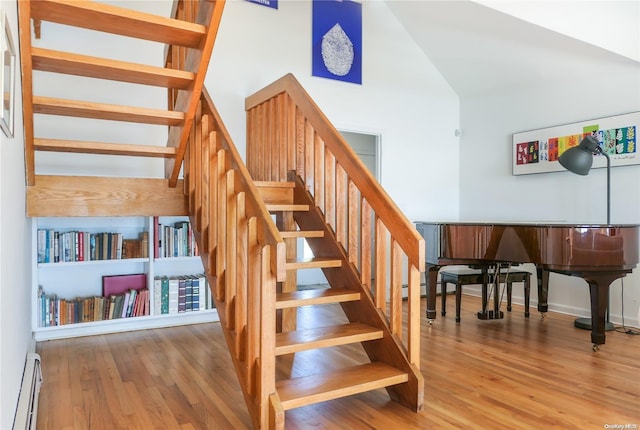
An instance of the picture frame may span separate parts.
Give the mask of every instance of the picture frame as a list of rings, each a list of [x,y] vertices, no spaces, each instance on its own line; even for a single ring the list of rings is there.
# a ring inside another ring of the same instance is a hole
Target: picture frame
[[[634,165],[640,164],[640,151],[637,147],[638,141],[637,132],[640,128],[640,112],[631,112],[624,114],[599,118],[523,132],[514,133],[512,137],[512,175],[519,175],[564,171],[567,170],[559,164],[558,158],[565,150],[577,145],[587,134],[593,136],[598,142],[603,151],[609,155],[611,167]],[[595,155],[593,162],[593,168],[599,168],[606,167],[606,158],[601,155]]]
[[[2,90],[2,109],[0,109],[0,126],[7,137],[13,137],[14,133],[15,80],[16,66],[16,55],[11,30],[7,16],[3,12],[1,20],[1,29],[2,35],[0,42],[0,56],[2,63],[0,66],[0,87]]]

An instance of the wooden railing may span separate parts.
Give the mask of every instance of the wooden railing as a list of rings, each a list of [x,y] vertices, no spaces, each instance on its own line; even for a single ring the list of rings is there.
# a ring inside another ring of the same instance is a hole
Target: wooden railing
[[[295,172],[304,182],[348,256],[350,262],[359,272],[361,281],[371,293],[377,307],[387,318],[391,331],[405,342],[408,360],[419,369],[420,273],[424,271],[424,241],[413,225],[401,212],[353,151],[293,76],[290,73],[246,99],[245,108],[247,112],[247,166],[254,180],[285,181],[289,172]],[[402,320],[402,290],[405,276],[408,284],[408,320],[405,327]]]
[[[165,177],[169,179],[169,184],[173,187],[177,182],[193,121],[196,107],[199,102],[206,74],[225,5],[225,0],[175,0],[171,17],[177,19],[206,26],[206,36],[199,46],[167,46],[165,61],[165,67],[194,73],[195,77],[193,86],[185,90],[170,90],[168,97],[168,109],[185,113],[183,126],[170,126],[167,147],[176,147],[176,158],[165,160]]]
[[[226,339],[252,417],[256,428],[268,428],[269,410],[269,397],[275,393],[276,283],[285,279],[285,245],[225,127],[207,92],[203,90],[200,107],[194,117],[194,127],[189,137],[183,165],[184,180],[189,198],[191,220],[201,252],[203,262]]]

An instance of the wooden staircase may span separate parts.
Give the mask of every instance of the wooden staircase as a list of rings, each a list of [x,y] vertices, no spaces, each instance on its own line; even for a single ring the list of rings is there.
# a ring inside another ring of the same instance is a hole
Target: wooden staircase
[[[407,383],[410,377],[411,370],[376,360],[383,350],[388,348],[395,349],[390,332],[384,320],[375,312],[368,312],[375,309],[370,298],[360,284],[357,275],[348,264],[345,253],[340,251],[334,236],[313,204],[311,199],[304,190],[301,181],[291,182],[256,182],[268,209],[278,217],[292,216],[298,229],[281,231],[284,239],[303,237],[309,242],[316,241],[313,245],[316,250],[325,249],[321,256],[301,261],[288,260],[285,266],[287,272],[315,268],[322,269],[335,287],[299,291],[296,284],[288,285],[285,281],[276,297],[276,309],[295,309],[301,306],[342,304],[350,323],[333,325],[331,321],[327,321],[314,328],[296,329],[295,313],[279,316],[284,320],[279,325],[284,328],[275,335],[275,352],[277,356],[315,349],[362,343],[370,354],[371,362],[326,373],[281,379],[276,382],[276,388],[283,411],[372,390]],[[293,191],[288,199],[272,197],[275,189],[284,189]],[[287,247],[296,247],[296,243],[289,243]],[[408,363],[404,362],[405,367],[410,367]]]
[[[22,74],[28,216],[86,215],[137,215],[159,211],[158,215],[179,212],[186,214],[183,194],[176,188],[185,151],[224,6],[224,0],[210,1],[180,1],[174,3],[171,18],[92,1],[37,0],[18,2]],[[36,170],[36,153],[53,153],[94,154],[164,160],[163,175],[144,179],[123,177],[105,179],[99,177],[68,174],[51,175],[41,174]],[[86,94],[84,99],[53,97],[34,93],[34,88],[52,91],[52,75],[94,79],[92,85],[98,94],[101,86],[118,82],[125,84],[117,89],[126,96],[132,85],[161,88],[169,91],[169,104],[159,107],[117,104],[91,100],[92,94]],[[126,46],[133,38],[165,50],[165,61],[157,64],[141,64],[108,57],[110,46],[94,46],[93,55],[70,52],[50,45],[47,36],[58,26],[65,26],[79,32],[80,37],[98,32],[114,35],[114,42]],[[110,142],[105,134],[92,138],[88,133],[72,138],[41,134],[49,129],[38,125],[52,116],[60,116],[145,126],[157,126],[166,130],[164,142]]]
[[[255,428],[284,428],[286,410],[385,387],[392,399],[416,411],[422,408],[424,385],[419,368],[419,279],[424,267],[424,241],[374,179],[292,75],[286,76],[247,99],[247,164],[242,160],[203,83],[224,7],[224,0],[176,1],[168,18],[91,1],[63,0],[18,1],[22,71],[28,216],[112,216],[189,215],[233,363]],[[140,64],[98,56],[74,53],[49,46],[34,46],[32,36],[47,38],[43,21],[163,44],[166,57],[161,65]],[[34,94],[39,73],[44,73],[163,88],[168,91],[167,106],[137,106]],[[49,153],[86,154],[139,158],[164,162],[161,177],[88,176],[75,174],[71,161],[65,174],[44,174],[38,170],[35,153]],[[69,138],[46,134],[35,120],[55,116],[164,127],[166,142],[124,142],[80,136]],[[296,354],[345,348],[359,345],[367,359],[358,365],[317,374],[298,374],[285,364]],[[324,306],[341,306],[346,321],[319,321],[316,327],[297,328],[297,313],[300,308],[319,310]],[[297,272],[313,268],[323,270],[328,288],[298,290]],[[297,241],[306,240],[315,257],[297,261]],[[402,297],[406,285],[407,301]]]

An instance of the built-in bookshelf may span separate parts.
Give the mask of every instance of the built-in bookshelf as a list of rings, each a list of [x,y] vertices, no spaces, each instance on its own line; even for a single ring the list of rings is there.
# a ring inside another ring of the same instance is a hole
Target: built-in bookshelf
[[[57,217],[52,218],[35,218],[33,222],[32,262],[34,267],[32,284],[33,296],[32,323],[35,339],[44,340],[214,321],[219,319],[211,298],[207,281],[187,217],[85,217],[69,218]]]

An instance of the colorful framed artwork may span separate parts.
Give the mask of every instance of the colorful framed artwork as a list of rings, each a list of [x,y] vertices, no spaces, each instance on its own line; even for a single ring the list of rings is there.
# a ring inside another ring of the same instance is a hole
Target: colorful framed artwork
[[[640,157],[637,146],[637,132],[640,125],[640,111],[625,114],[523,132],[514,133],[512,138],[513,150],[513,175],[517,175],[561,171],[565,171],[558,161],[558,157],[566,150],[579,144],[585,135],[589,134],[595,137],[604,151],[609,155],[612,167],[628,165],[640,164]],[[606,160],[603,155],[595,155],[592,168],[606,167]]]

